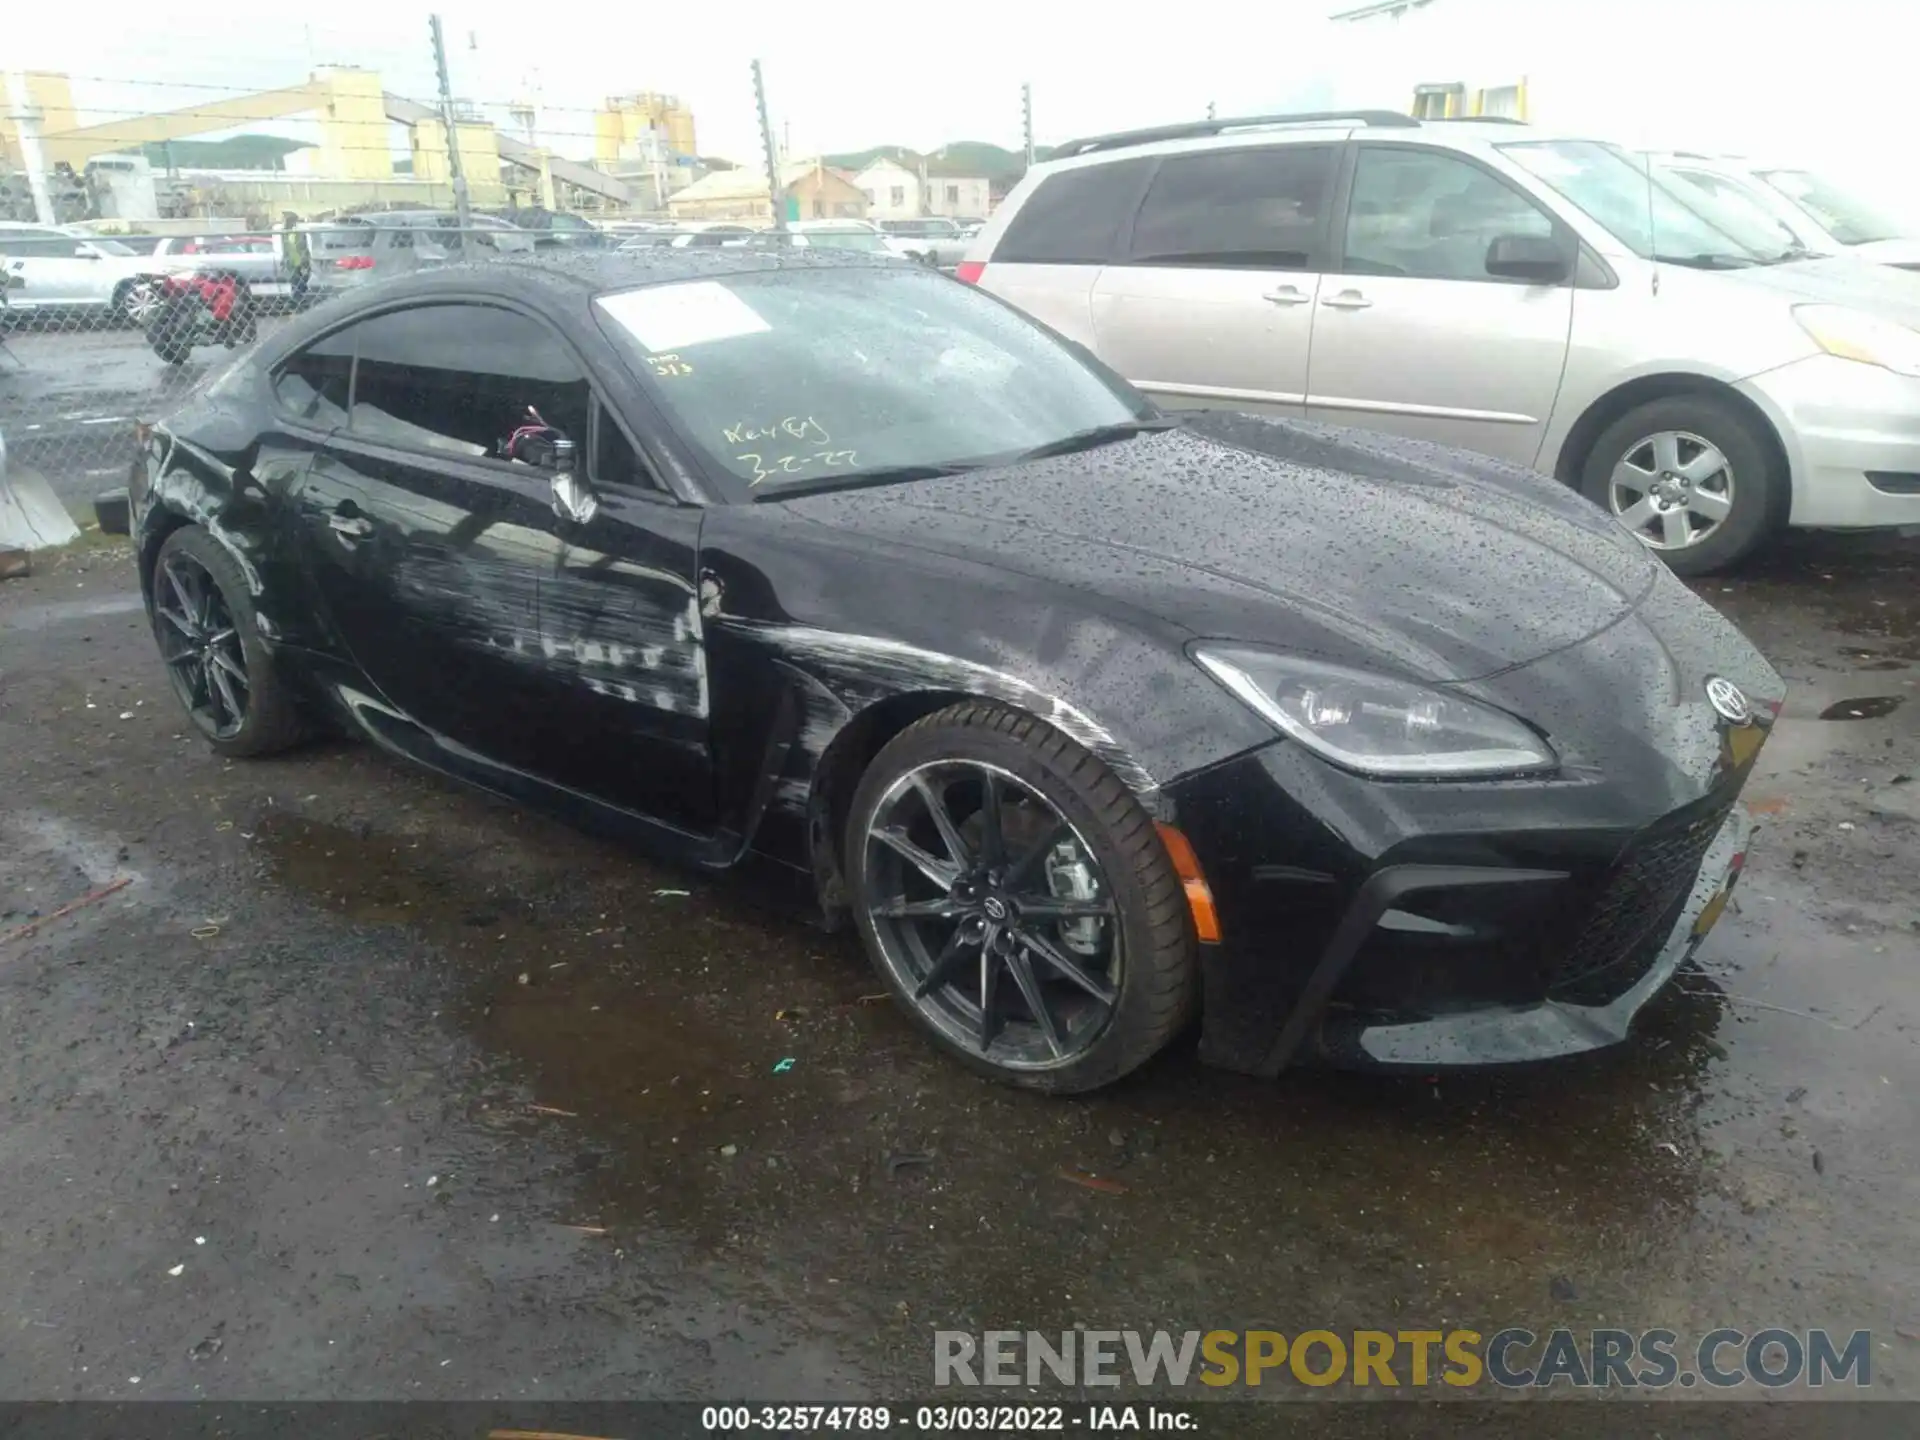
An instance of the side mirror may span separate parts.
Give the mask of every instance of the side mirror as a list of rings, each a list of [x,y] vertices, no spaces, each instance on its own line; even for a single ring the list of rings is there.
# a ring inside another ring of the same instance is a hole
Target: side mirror
[[[75,254],[77,258],[96,260],[103,258],[101,252],[89,243],[83,243],[76,247]]]
[[[1498,278],[1522,281],[1532,284],[1551,285],[1562,283],[1571,276],[1573,266],[1572,257],[1560,242],[1549,236],[1512,234],[1498,236],[1489,243],[1484,264],[1488,274]]]
[[[552,461],[554,469],[551,485],[553,511],[559,519],[582,525],[590,523],[597,513],[599,502],[586,481],[577,474],[577,453],[575,442],[566,437],[553,441]]]

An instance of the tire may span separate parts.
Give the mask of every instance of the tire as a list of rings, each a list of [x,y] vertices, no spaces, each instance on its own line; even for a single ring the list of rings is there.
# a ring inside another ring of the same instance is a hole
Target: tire
[[[112,293],[109,309],[114,321],[137,329],[141,327],[143,320],[135,313],[134,302],[135,293],[140,287],[140,282],[129,280],[118,285]]]
[[[233,757],[261,756],[287,749],[303,739],[305,728],[296,700],[277,670],[274,657],[260,638],[250,592],[241,569],[224,547],[201,527],[187,526],[168,534],[155,559],[149,615],[170,680],[190,719],[216,752]],[[210,586],[217,607],[198,603],[194,572]],[[205,639],[213,642],[196,662],[173,659]],[[232,723],[230,699],[245,687],[237,723]],[[224,681],[216,686],[212,669],[226,669]]]
[[[863,773],[849,811],[844,851],[856,921],[870,959],[893,997],[943,1049],[977,1072],[1013,1085],[1056,1094],[1080,1093],[1104,1086],[1142,1065],[1171,1041],[1191,1017],[1198,997],[1196,944],[1184,889],[1150,815],[1105,764],[1049,724],[994,702],[963,702],[924,717],[888,742]],[[922,857],[959,873],[952,890],[873,833],[878,829],[920,844]],[[1000,869],[985,824],[989,793],[999,794]],[[986,1009],[974,1002],[983,982],[982,934],[995,946]],[[922,995],[952,953],[955,979]],[[935,818],[929,792],[939,796],[955,841]],[[1063,908],[1103,918],[1058,919]],[[1065,881],[1053,867],[1065,852]],[[911,886],[932,897],[909,900]],[[968,853],[954,866],[955,843]]]
[[[1692,394],[1663,397],[1634,408],[1607,427],[1595,442],[1580,472],[1580,492],[1623,523],[1681,576],[1705,575],[1736,563],[1770,540],[1784,525],[1790,503],[1790,482],[1770,437],[1760,423],[1730,401],[1712,395]],[[1667,488],[1663,497],[1615,482],[1616,472],[1629,470]],[[1687,490],[1673,489],[1684,480]]]

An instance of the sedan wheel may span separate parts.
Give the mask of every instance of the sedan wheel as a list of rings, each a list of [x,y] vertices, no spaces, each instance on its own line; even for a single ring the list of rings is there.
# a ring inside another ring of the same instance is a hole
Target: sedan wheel
[[[1060,1066],[1084,1054],[1112,1017],[1123,960],[1106,878],[1085,843],[1050,801],[1003,770],[975,761],[924,764],[892,783],[866,826],[867,872],[873,887],[869,910],[884,962],[931,1026],[999,1065],[1020,1069]]]
[[[898,1000],[945,1049],[992,1077],[1058,1093],[1093,1089],[1136,1067],[1165,1045],[1192,1010],[1196,961],[1184,890],[1152,820],[1104,764],[1042,721],[1002,706],[968,702],[930,715],[896,736],[872,762],[852,803],[846,851],[861,930],[876,967]]]
[[[262,641],[254,616],[251,594],[238,564],[219,541],[199,526],[185,526],[168,535],[155,559],[150,588],[150,611],[155,638],[172,686],[196,728],[224,755],[255,756],[287,748],[301,739],[305,728],[293,695],[278,673],[273,654]]]
[[[251,686],[237,626],[213,577],[195,557],[176,551],[158,567],[154,608],[163,662],[167,665],[174,687],[194,722],[213,739],[231,739],[246,723]]]
[[[1724,524],[1731,513],[1735,496],[1735,474],[1726,456],[1708,440],[1685,431],[1662,431],[1633,444],[1613,471],[1608,504],[1618,520],[1651,547],[1659,550],[1684,549],[1704,541]]]

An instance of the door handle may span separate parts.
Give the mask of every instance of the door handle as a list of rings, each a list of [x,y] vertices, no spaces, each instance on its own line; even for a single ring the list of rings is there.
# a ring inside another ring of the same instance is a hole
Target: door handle
[[[1295,286],[1288,285],[1263,293],[1262,298],[1277,305],[1290,306],[1307,303],[1310,297]]]
[[[330,515],[328,522],[332,530],[341,535],[352,538],[366,538],[373,533],[373,524],[363,517],[336,513]]]
[[[1320,303],[1324,306],[1331,308],[1356,310],[1370,307],[1374,303],[1356,290],[1346,290],[1322,299]]]

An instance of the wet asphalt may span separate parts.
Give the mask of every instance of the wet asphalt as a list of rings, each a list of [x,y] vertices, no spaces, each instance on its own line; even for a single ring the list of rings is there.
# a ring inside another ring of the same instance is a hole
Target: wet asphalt
[[[1297,1071],[1270,1083],[1203,1070],[1184,1044],[1110,1092],[1066,1102],[998,1089],[941,1060],[887,1003],[853,940],[816,933],[736,883],[696,879],[343,742],[268,761],[224,762],[191,736],[160,670],[124,551],[83,548],[0,592],[0,1398],[852,1397],[927,1393],[933,1329],[1210,1328],[1809,1327],[1873,1330],[1875,1391],[1912,1397],[1920,1327],[1913,1217],[1920,1205],[1920,905],[1920,541],[1798,537],[1743,573],[1695,587],[1744,626],[1794,686],[1748,794],[1767,820],[1732,911],[1623,1049],[1550,1068],[1404,1079]]]

